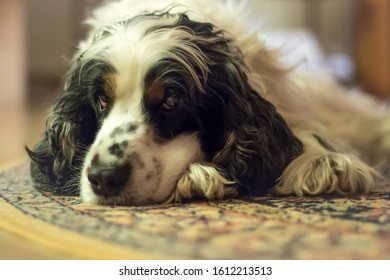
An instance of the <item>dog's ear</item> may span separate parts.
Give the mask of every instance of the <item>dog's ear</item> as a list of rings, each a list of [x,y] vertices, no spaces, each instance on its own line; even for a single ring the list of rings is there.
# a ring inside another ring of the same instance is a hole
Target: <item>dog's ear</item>
[[[230,97],[223,106],[223,122],[221,131],[217,138],[220,143],[221,147],[213,156],[212,161],[216,164],[223,167],[232,180],[237,181],[242,194],[259,194],[267,188],[274,186],[276,181],[293,158],[299,155],[302,151],[302,145],[299,140],[295,137],[281,116],[272,104],[259,96],[259,94],[252,89],[248,85],[244,88],[240,87],[233,89],[228,93]]]
[[[31,174],[33,182],[37,188],[47,191],[64,194],[77,194],[78,190],[78,178],[84,154],[94,139],[97,129],[97,125],[96,114],[88,95],[88,90],[80,84],[80,71],[73,71],[73,76],[68,79],[69,84],[64,92],[55,103],[49,116],[46,122],[46,127],[42,138],[32,151],[26,147],[27,152],[31,159]]]
[[[237,182],[243,194],[258,194],[266,189],[275,185],[275,181],[281,176],[283,171],[292,160],[303,151],[302,144],[293,134],[284,120],[273,105],[252,88],[249,83],[242,57],[237,48],[231,47],[232,42],[226,41],[225,45],[221,42],[217,47],[221,50],[204,48],[204,52],[214,63],[210,64],[205,90],[202,115],[207,117],[202,121],[205,138],[203,136],[205,148],[211,157],[211,161],[222,168],[229,177],[228,179]]]
[[[78,189],[77,174],[82,163],[83,156],[87,148],[93,140],[94,135],[96,131],[96,121],[93,110],[85,100],[82,100],[82,95],[77,92],[65,92],[58,100],[54,106],[52,112],[48,118],[46,124],[46,129],[42,138],[32,152],[27,148],[28,153],[31,159],[31,175],[36,187],[45,190],[63,194],[77,194]]]

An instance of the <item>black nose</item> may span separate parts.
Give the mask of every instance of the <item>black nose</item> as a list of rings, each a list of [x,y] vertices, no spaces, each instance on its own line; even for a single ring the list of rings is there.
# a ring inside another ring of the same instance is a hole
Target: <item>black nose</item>
[[[107,196],[114,196],[118,195],[128,181],[129,175],[131,171],[131,167],[129,165],[125,164],[126,165],[116,166],[93,165],[88,169],[88,173],[87,175],[92,187],[94,192],[98,195]]]

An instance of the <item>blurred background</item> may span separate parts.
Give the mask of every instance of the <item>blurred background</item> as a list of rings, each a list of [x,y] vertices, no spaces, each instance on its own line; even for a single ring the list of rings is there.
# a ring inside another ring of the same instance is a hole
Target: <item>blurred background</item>
[[[67,68],[67,61],[72,55],[79,41],[84,35],[86,31],[81,22],[91,8],[99,4],[100,0],[0,0],[0,160],[0,168],[24,158],[23,146],[27,144],[33,146],[40,136],[44,128],[45,117],[51,104],[60,91],[61,79]],[[293,62],[303,57],[307,60],[306,67],[325,68],[332,72],[345,84],[359,86],[386,102],[390,94],[390,0],[252,0],[255,6],[254,12],[258,21],[253,22],[254,25],[260,24],[264,26],[264,32],[258,35],[260,39],[271,45],[288,47],[292,51],[286,53],[286,62]]]

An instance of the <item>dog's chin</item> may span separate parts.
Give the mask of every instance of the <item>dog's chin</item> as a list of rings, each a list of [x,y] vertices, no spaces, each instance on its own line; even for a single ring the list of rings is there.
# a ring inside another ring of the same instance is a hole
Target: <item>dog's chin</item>
[[[162,204],[168,200],[170,193],[165,196],[158,197],[156,196],[147,196],[143,197],[139,196],[136,196],[122,192],[115,196],[100,196],[94,193],[90,185],[85,187],[81,188],[81,192],[80,194],[82,199],[84,203],[89,204],[109,205],[122,206],[137,206],[157,204]],[[171,186],[171,193],[175,187]]]
[[[133,174],[133,178],[128,183],[117,195],[112,195],[108,196],[96,194],[86,176],[82,176],[81,183],[80,195],[84,203],[90,204],[113,205],[120,205],[135,206],[157,204],[161,204],[167,201],[175,189],[177,178],[181,174],[172,174],[173,176],[164,182],[164,184],[159,183],[157,179],[143,180],[141,176],[136,176],[139,174]]]
[[[176,180],[173,180],[167,184],[163,186],[159,186],[155,183],[149,183],[140,181],[133,184],[126,185],[117,195],[103,196],[105,195],[99,195],[95,193],[89,181],[87,180],[83,180],[82,178],[80,195],[84,203],[90,204],[111,205],[118,205],[135,206],[157,204],[161,204],[167,201],[174,190],[175,186]]]

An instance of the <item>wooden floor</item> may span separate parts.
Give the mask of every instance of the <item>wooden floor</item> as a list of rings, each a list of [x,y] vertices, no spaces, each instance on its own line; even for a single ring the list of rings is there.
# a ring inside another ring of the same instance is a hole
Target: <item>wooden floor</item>
[[[17,107],[7,108],[0,110],[0,171],[6,170],[28,160],[24,148],[25,145],[33,147],[38,140],[44,128],[45,118],[56,92],[56,86],[39,86],[30,88],[30,99],[24,104]],[[65,259],[68,257],[57,251],[44,249],[36,244],[28,241],[3,229],[0,229],[0,259]]]
[[[59,259],[68,259],[68,257],[61,252],[53,250],[44,249],[40,246],[32,242],[27,241],[20,237],[6,231],[0,229],[0,260],[36,260]]]

